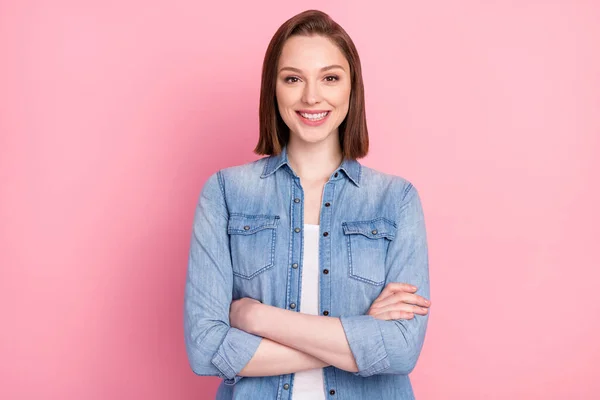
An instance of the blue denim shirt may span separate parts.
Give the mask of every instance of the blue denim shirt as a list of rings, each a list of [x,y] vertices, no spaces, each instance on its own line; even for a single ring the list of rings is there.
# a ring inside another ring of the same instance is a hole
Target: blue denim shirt
[[[203,186],[195,212],[184,301],[184,326],[186,350],[191,368],[198,375],[223,378],[216,399],[242,399],[247,400],[290,399],[294,381],[294,374],[260,377],[242,377],[238,375],[255,353],[262,338],[228,325],[231,300],[247,297],[294,312],[302,312],[300,300],[302,267],[304,197],[299,178],[289,166],[285,147],[282,153],[245,164],[223,169],[213,174]],[[358,373],[349,372],[332,366],[324,368],[324,390],[328,399],[360,400],[369,399],[415,399],[408,373],[414,369],[424,342],[428,316],[415,315],[413,319],[384,321],[365,314],[388,282],[403,282],[418,286],[417,294],[430,299],[426,232],[421,202],[416,188],[405,179],[366,167],[354,160],[345,160],[330,177],[324,188],[320,213],[320,269],[329,271],[319,276],[319,313],[332,318],[340,318],[349,345],[358,367]]]

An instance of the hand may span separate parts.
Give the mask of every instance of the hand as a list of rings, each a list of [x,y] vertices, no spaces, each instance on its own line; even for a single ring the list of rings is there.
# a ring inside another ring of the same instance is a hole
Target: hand
[[[260,301],[247,297],[232,301],[230,308],[230,326],[234,327],[247,332],[251,334],[256,321],[253,311],[255,311],[258,305],[263,305]]]
[[[417,288],[409,284],[392,282],[387,285],[372,304],[367,314],[381,320],[404,319],[412,319],[415,314],[426,315],[431,304],[427,299],[415,294]]]

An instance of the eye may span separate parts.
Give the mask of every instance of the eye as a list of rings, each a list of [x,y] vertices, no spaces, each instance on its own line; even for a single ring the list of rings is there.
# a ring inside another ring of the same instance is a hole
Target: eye
[[[299,78],[294,76],[290,76],[288,77],[287,77],[283,80],[287,83],[295,83],[299,81]]]
[[[330,75],[326,77],[326,81],[331,82],[335,82],[339,80],[339,77],[336,75]]]

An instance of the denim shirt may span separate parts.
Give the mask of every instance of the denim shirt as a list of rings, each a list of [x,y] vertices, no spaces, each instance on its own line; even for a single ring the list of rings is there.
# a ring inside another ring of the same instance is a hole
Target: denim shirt
[[[265,304],[296,312],[303,311],[300,301],[303,240],[304,196],[299,178],[289,166],[285,147],[279,155],[267,157],[241,165],[225,168],[213,174],[203,186],[195,212],[184,298],[184,327],[186,351],[191,368],[197,375],[223,378],[217,393],[217,400],[233,399],[256,400],[291,398],[295,374],[259,377],[243,377],[238,375],[254,355],[263,338],[229,326],[230,301],[249,296]],[[323,368],[326,399],[362,400],[367,399],[415,399],[408,374],[414,369],[423,345],[429,315],[416,315],[410,320],[380,320],[365,314],[388,282],[403,282],[418,286],[417,294],[429,299],[428,253],[424,218],[419,195],[415,187],[404,178],[365,167],[355,160],[344,160],[324,186],[320,211],[319,275],[319,313],[330,318],[339,318],[359,372],[350,372],[331,366]]]

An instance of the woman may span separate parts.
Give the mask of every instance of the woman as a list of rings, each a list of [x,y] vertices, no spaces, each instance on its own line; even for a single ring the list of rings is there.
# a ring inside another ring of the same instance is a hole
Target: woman
[[[223,377],[216,399],[414,399],[408,374],[414,369],[423,344],[428,319],[429,295],[428,256],[424,221],[419,195],[409,181],[362,166],[357,160],[368,153],[368,139],[360,61],[354,45],[345,31],[326,14],[311,9],[290,19],[279,28],[270,43],[264,60],[260,101],[260,137],[255,152],[269,157],[218,171],[204,184],[195,214],[185,294],[185,342],[190,365],[196,374]]]

